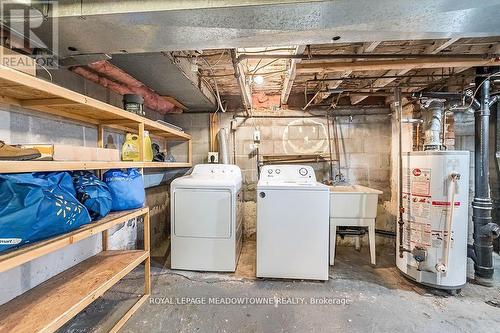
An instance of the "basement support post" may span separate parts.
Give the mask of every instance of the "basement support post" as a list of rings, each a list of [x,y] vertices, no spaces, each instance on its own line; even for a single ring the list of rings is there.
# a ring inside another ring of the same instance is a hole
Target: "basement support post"
[[[474,179],[475,183],[474,194],[474,198],[472,203],[473,213],[472,219],[474,226],[473,239],[475,277],[477,282],[483,285],[490,286],[493,284],[493,275],[494,271],[492,259],[492,254],[493,248],[492,241],[500,234],[500,227],[492,221],[492,203],[490,195],[489,170],[489,129],[490,107],[490,77],[477,76],[476,79],[476,86],[480,88],[480,108],[474,112],[475,122],[475,142]],[[488,68],[480,67],[476,69],[476,74],[479,75],[493,73]]]

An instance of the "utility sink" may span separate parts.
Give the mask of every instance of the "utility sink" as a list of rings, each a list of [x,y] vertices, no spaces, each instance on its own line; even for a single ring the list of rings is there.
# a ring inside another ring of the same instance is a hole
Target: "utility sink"
[[[382,194],[384,192],[378,190],[359,185],[343,185],[341,186],[330,186],[330,218],[353,219],[375,219],[377,214],[378,195]]]

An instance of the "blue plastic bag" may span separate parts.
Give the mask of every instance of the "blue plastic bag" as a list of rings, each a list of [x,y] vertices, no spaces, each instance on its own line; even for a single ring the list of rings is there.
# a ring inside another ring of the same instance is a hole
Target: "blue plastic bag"
[[[112,198],[111,193],[106,183],[105,183],[95,176],[92,172],[86,171],[76,171],[72,173],[73,183],[76,193],[76,197],[87,209],[93,221],[99,219],[105,216],[110,212],[112,205]]]
[[[110,189],[112,197],[112,211],[118,211],[131,209],[135,209],[143,207],[145,200],[144,182],[141,173],[136,169],[126,169],[128,170],[113,169],[108,171],[103,175],[103,179]]]
[[[34,242],[72,231],[91,221],[88,211],[74,196],[75,192],[71,177],[68,172],[48,173],[0,174],[0,252],[5,250],[28,243]]]

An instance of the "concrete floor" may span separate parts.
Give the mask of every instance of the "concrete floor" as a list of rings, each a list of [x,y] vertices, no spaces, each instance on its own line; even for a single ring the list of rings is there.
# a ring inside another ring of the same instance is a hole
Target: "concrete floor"
[[[391,249],[378,249],[376,268],[369,265],[369,255],[365,247],[360,253],[349,247],[341,247],[337,249],[336,265],[330,269],[330,280],[326,282],[287,281],[254,279],[230,274],[222,274],[176,271],[164,268],[158,261],[153,269],[153,293],[149,303],[144,304],[125,325],[121,332],[320,332],[336,330],[354,332],[500,332],[500,256],[495,256],[496,268],[496,285],[491,288],[482,287],[471,282],[456,296],[416,285],[402,277],[394,266],[394,256]],[[60,332],[77,332],[106,331],[130,305],[142,290],[142,268],[138,269],[62,328]],[[306,304],[236,305],[198,304],[180,304],[185,297],[208,302],[211,297],[240,297],[249,301],[252,297],[299,302],[303,299]],[[321,299],[325,297],[334,304],[324,305],[310,305],[311,297]]]

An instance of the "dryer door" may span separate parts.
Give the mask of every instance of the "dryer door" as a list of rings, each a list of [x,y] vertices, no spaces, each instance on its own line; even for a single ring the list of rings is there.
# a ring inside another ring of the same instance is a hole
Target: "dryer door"
[[[222,189],[219,190],[215,189],[206,190],[200,189],[176,189],[174,193],[174,222],[174,231],[176,236],[181,237],[222,238],[231,238],[231,218],[232,214],[231,197],[231,191]]]

